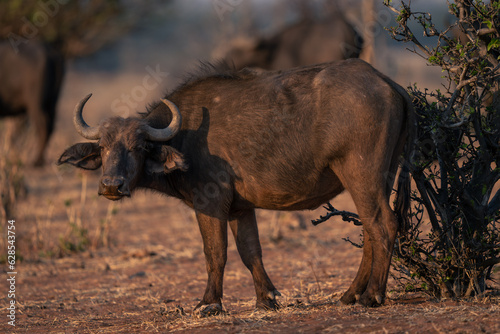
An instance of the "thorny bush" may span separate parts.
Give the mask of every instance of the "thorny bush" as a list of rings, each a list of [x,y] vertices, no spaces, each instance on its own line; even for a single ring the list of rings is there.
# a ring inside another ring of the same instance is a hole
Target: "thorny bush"
[[[393,7],[392,1],[385,0],[384,4],[396,14],[397,26],[387,29],[395,40],[411,43],[413,47],[411,51],[417,53],[431,65],[441,67],[444,74],[442,88],[435,91],[423,90],[415,85],[409,88],[417,115],[418,140],[413,160],[402,162],[409,165],[416,187],[412,193],[411,222],[400,234],[395,248],[393,266],[396,272],[396,280],[410,290],[422,290],[435,297],[451,297],[458,298],[482,295],[487,287],[486,282],[496,264],[500,263],[500,232],[499,228],[500,192],[497,185],[500,175],[500,97],[499,86],[500,32],[500,1],[486,1],[458,0],[448,3],[449,11],[454,17],[454,22],[440,32],[436,28],[430,13],[411,11],[411,1]],[[409,21],[416,21],[423,34],[426,43],[422,43],[408,25]]]

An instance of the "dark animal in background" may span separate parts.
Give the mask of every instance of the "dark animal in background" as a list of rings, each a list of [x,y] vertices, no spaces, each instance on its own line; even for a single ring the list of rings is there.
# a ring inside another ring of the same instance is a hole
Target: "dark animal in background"
[[[256,208],[276,210],[300,210],[316,208],[345,190],[350,192],[363,223],[365,235],[362,261],[357,276],[341,300],[345,303],[359,302],[364,305],[373,306],[383,303],[391,257],[397,231],[406,216],[409,176],[404,168],[399,175],[396,216],[388,204],[401,152],[409,159],[409,143],[413,142],[414,112],[409,98],[404,89],[363,61],[351,59],[345,61],[309,66],[274,72],[247,70],[235,72],[214,69],[214,73],[202,75],[187,82],[139,117],[124,118],[112,117],[104,120],[96,127],[87,126],[81,113],[90,95],[78,103],[74,112],[75,127],[82,137],[97,141],[76,144],[64,151],[57,164],[68,163],[84,169],[96,169],[103,166],[98,193],[114,201],[129,196],[136,188],[149,188],[180,199],[195,210],[203,240],[208,276],[206,291],[197,308],[208,314],[222,310],[223,275],[227,257],[227,227],[228,221],[242,260],[253,276],[258,307],[276,309],[278,292],[264,269],[255,213]]]
[[[337,12],[333,17],[320,21],[307,19],[288,27],[269,38],[262,38],[251,40],[234,40],[234,44],[224,57],[228,63],[234,63],[235,69],[241,69],[245,67],[257,67],[269,70],[281,70],[301,66],[359,57],[363,44],[363,39],[341,13]]]
[[[44,161],[44,153],[54,128],[56,113],[56,107],[64,74],[64,57],[47,45],[33,41],[21,44],[16,51],[8,41],[1,41],[0,46],[0,77],[2,81],[0,85],[0,117],[27,115],[29,123],[34,130],[38,147],[32,158],[34,166],[41,166]]]

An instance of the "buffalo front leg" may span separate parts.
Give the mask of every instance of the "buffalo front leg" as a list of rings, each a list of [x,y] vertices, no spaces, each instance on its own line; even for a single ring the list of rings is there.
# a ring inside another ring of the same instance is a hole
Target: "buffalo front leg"
[[[273,309],[277,309],[279,306],[276,300],[276,296],[280,296],[280,294],[276,289],[265,271],[262,260],[262,252],[259,237],[257,224],[254,209],[244,213],[233,219],[231,219],[229,223],[235,239],[238,251],[243,262],[250,271],[252,275],[256,292],[257,299],[256,308]]]
[[[203,315],[215,315],[222,312],[223,281],[224,269],[227,259],[227,221],[211,217],[198,212],[196,214],[203,242],[208,278],[206,289],[203,298],[196,307]]]

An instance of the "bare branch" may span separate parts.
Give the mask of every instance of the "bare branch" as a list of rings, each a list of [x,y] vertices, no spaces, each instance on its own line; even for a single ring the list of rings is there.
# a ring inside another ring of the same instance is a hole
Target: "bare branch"
[[[476,34],[479,36],[483,36],[489,34],[497,32],[495,28],[483,28],[478,30],[477,30]]]
[[[359,215],[356,214],[351,212],[345,211],[340,211],[336,209],[329,203],[323,207],[329,211],[326,216],[320,216],[320,218],[316,220],[312,220],[312,224],[315,226],[331,218],[331,217],[340,215],[341,216],[343,221],[351,222],[355,225],[357,226],[361,226],[362,224],[360,220],[359,219]]]

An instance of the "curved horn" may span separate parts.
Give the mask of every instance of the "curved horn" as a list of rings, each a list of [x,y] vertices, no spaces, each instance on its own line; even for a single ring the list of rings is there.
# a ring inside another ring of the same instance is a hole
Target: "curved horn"
[[[82,113],[84,106],[89,99],[93,94],[89,94],[80,101],[75,107],[74,112],[73,121],[75,128],[80,135],[85,138],[92,140],[96,140],[100,138],[99,131],[99,127],[89,127],[82,117]]]
[[[176,105],[172,102],[166,99],[160,99],[170,110],[172,114],[172,119],[168,127],[160,129],[153,128],[147,125],[145,128],[148,139],[152,141],[166,141],[172,138],[177,134],[180,129],[182,122],[182,117],[180,112]]]

